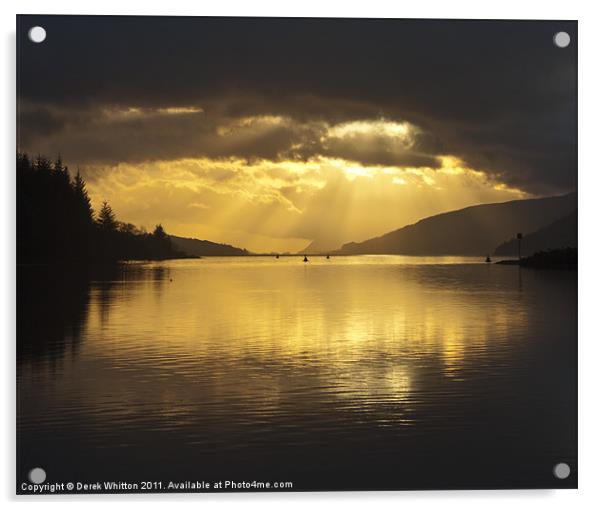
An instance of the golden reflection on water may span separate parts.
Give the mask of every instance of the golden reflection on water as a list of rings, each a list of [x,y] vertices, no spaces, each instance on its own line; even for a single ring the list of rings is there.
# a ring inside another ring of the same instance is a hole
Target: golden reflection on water
[[[573,434],[568,417],[574,416],[572,372],[576,321],[574,272],[520,271],[517,267],[488,265],[479,260],[381,257],[312,257],[306,265],[300,257],[217,258],[130,264],[112,276],[67,286],[62,277],[51,285],[34,275],[20,285],[32,285],[21,304],[18,415],[20,457],[64,471],[66,480],[83,461],[62,462],[58,454],[78,445],[73,455],[106,459],[104,464],[86,465],[91,479],[117,459],[127,473],[183,461],[169,472],[193,477],[200,457],[210,467],[221,461],[227,474],[232,464],[249,467],[249,477],[264,466],[290,466],[290,456],[303,456],[301,470],[311,470],[335,457],[343,468],[357,447],[364,453],[351,463],[362,467],[364,455],[403,461],[406,452],[416,462],[424,455],[464,455],[468,444],[473,455],[490,448],[493,436],[502,451],[528,451],[545,464],[551,457],[572,455]],[[35,290],[56,288],[59,298],[53,292],[35,294]]]
[[[519,330],[526,328],[528,315],[517,307],[518,289],[497,281],[496,272],[503,268],[463,265],[400,265],[397,257],[352,257],[302,264],[297,257],[277,259],[212,259],[133,265],[117,280],[93,284],[83,335],[85,339],[77,362],[70,367],[89,408],[104,409],[125,419],[145,409],[154,413],[184,420],[201,407],[225,402],[248,413],[268,416],[283,411],[293,398],[299,408],[315,406],[317,402],[403,424],[412,424],[412,408],[428,403],[434,393],[447,391],[438,378],[463,380],[466,363],[488,359],[491,345],[498,355],[511,348]],[[54,398],[73,398],[73,390],[57,391]],[[393,403],[401,406],[395,414],[387,406]],[[379,415],[384,406],[386,418]]]

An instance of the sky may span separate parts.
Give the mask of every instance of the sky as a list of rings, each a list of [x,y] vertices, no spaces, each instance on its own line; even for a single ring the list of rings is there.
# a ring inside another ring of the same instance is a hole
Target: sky
[[[121,220],[150,228],[160,222],[169,233],[231,244],[257,252],[301,250],[310,243],[328,249],[380,235],[430,215],[476,204],[559,194],[576,190],[576,22],[220,18],[21,16],[18,22],[18,150],[55,158],[59,153],[72,172],[79,168],[85,178],[95,209],[107,199]],[[48,38],[39,45],[27,40],[27,30],[33,25],[44,25]],[[564,50],[553,45],[553,35],[562,29],[572,36],[572,44]]]

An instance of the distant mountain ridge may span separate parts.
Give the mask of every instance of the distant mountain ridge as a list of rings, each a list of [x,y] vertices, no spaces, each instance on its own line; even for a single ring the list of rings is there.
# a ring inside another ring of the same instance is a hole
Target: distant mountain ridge
[[[240,256],[249,255],[249,252],[245,249],[234,247],[230,245],[217,243],[205,240],[201,240],[193,238],[187,238],[170,235],[170,238],[174,247],[178,250],[188,255],[199,256]]]
[[[535,231],[524,236],[521,242],[521,252],[522,256],[528,256],[541,251],[569,248],[577,248],[577,211],[575,210],[570,214],[551,223]],[[518,251],[518,242],[515,237],[497,246],[494,255],[516,255]]]
[[[299,254],[326,254],[331,253],[337,250],[336,246],[330,245],[324,242],[318,241],[319,240],[314,240],[307,246],[303,249],[297,252]]]
[[[337,254],[393,254],[416,255],[484,255],[492,252],[505,240],[510,239],[519,232],[526,233],[533,232],[570,214],[577,209],[577,196],[575,192],[564,195],[542,198],[519,200],[501,203],[478,205],[429,217],[378,237],[357,243],[353,242],[343,245]]]

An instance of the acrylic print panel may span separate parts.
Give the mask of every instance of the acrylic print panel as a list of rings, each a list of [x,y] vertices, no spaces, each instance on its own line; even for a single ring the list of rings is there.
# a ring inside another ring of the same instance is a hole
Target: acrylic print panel
[[[286,491],[412,489],[571,488],[577,487],[576,313],[577,240],[576,89],[577,23],[570,21],[506,21],[35,16],[18,16],[17,291],[17,489],[18,493]]]

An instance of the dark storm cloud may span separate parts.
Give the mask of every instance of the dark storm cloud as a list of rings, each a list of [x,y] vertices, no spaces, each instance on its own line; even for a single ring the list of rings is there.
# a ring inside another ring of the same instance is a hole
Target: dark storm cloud
[[[319,121],[303,121],[289,117],[262,116],[240,117],[227,117],[225,109],[190,111],[170,108],[104,109],[89,110],[41,108],[24,103],[21,107],[21,123],[31,129],[23,129],[20,142],[23,147],[35,147],[35,152],[53,155],[60,152],[72,161],[99,164],[134,163],[145,160],[168,160],[186,157],[235,158],[251,161],[258,159],[286,159],[306,161],[319,156],[339,158],[358,162],[365,165],[429,167],[436,168],[440,166],[439,160],[432,155],[436,147],[431,138],[420,133],[412,135],[412,145],[381,132],[339,137],[332,135],[329,123]]]
[[[22,105],[19,131],[21,148],[36,151],[59,150],[82,163],[92,160],[131,160],[205,155],[273,158],[296,151],[299,158],[324,153],[372,164],[434,164],[433,156],[452,153],[466,160],[469,165],[502,177],[507,183],[539,194],[575,188],[576,174],[576,22],[541,22],[243,19],[26,16],[19,19],[19,92]],[[424,133],[410,152],[376,144],[371,148],[337,142],[326,147],[320,140],[321,123],[333,124],[355,120],[380,118],[412,123]],[[260,128],[250,137],[240,136],[227,142],[215,132],[218,127],[240,118],[259,115],[283,116],[292,122]],[[100,112],[135,107],[152,109],[195,105],[203,108],[203,114],[160,115],[110,122],[99,118]],[[38,46],[25,40],[28,27],[41,23],[49,33],[46,41]],[[561,29],[570,32],[574,43],[562,50],[552,44],[552,35]]]
[[[292,121],[272,122],[270,117],[239,118],[226,116],[223,112],[207,111],[180,111],[176,108],[85,109],[81,110],[71,106],[60,109],[43,108],[23,102],[20,115],[21,124],[20,143],[23,147],[35,147],[35,152],[53,155],[58,152],[65,154],[72,160],[90,163],[104,163],[135,162],[147,160],[193,157],[257,159],[278,159],[282,154],[291,157],[310,157],[317,154],[318,148],[312,148],[323,129],[322,125],[310,124],[298,124]],[[307,153],[303,156],[290,148],[300,142]]]

